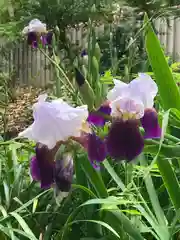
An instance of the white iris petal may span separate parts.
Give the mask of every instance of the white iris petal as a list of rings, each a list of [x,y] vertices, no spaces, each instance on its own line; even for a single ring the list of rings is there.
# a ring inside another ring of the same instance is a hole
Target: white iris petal
[[[115,117],[121,117],[134,118],[139,119],[143,117],[144,113],[144,106],[142,102],[137,100],[134,100],[130,98],[126,97],[122,98],[120,97],[111,103],[112,111],[112,115]]]
[[[129,86],[130,90],[132,96],[138,98],[143,102],[144,106],[144,108],[152,108],[154,103],[154,99],[157,94],[158,90],[157,84],[155,83],[149,75],[142,73],[140,73],[138,78],[137,78],[130,82]]]
[[[62,100],[54,100],[51,102],[45,102],[47,95],[41,95],[38,100],[38,102],[33,105],[33,114],[34,120],[33,124],[29,126],[29,127],[19,134],[20,137],[24,137],[37,142],[47,145],[50,150],[55,146],[58,141],[66,141],[69,137],[73,136],[75,137],[79,137],[81,133],[81,128],[84,120],[86,120],[88,116],[88,110],[87,105],[80,106],[75,108],[69,105]]]
[[[113,101],[119,97],[123,96],[128,94],[128,84],[125,83],[119,80],[115,79],[114,78],[114,83],[115,85],[113,89],[108,92],[107,98],[109,101]]]
[[[130,82],[129,84],[124,83],[121,81],[114,79],[114,83],[115,85],[113,89],[108,92],[107,98],[111,101],[112,113],[113,116],[118,116],[118,112],[120,117],[123,113],[129,113],[130,115],[135,114],[138,119],[144,116],[144,109],[148,108],[152,108],[154,103],[154,99],[157,94],[158,90],[158,88],[156,84],[149,75],[142,73],[140,73],[138,77]]]
[[[28,26],[25,27],[22,32],[24,33],[22,34],[26,34],[30,32],[43,33],[47,32],[46,31],[46,24],[42,23],[39,19],[34,19],[30,21]]]

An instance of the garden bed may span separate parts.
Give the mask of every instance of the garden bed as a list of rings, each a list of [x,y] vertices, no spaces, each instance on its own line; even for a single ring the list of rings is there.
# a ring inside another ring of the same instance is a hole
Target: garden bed
[[[1,135],[6,135],[7,139],[8,138],[16,137],[18,133],[24,129],[30,124],[31,124],[33,120],[32,113],[32,106],[37,100],[38,95],[43,92],[43,90],[39,88],[25,87],[20,87],[22,88],[17,88],[16,92],[16,96],[15,100],[11,101],[10,101],[5,110],[4,115],[0,115],[0,131]]]

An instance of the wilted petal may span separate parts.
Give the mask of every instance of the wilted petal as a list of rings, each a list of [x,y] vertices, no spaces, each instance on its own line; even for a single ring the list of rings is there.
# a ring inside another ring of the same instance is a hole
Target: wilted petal
[[[46,102],[45,99],[46,95],[41,95],[38,102],[33,105],[33,113],[34,121],[32,125],[24,131],[19,134],[20,137],[25,137],[36,142],[39,142],[48,146],[49,149],[52,149],[56,144],[56,142],[62,141],[66,141],[69,137],[74,136],[78,137],[81,133],[81,129],[83,121],[88,118],[88,111],[86,105],[75,108],[69,105],[61,99],[57,100],[54,100],[50,102]]]
[[[100,115],[101,113],[106,115],[110,115],[111,113],[111,106],[110,108],[109,104],[105,104],[103,105],[95,112],[90,113],[87,120],[88,122],[97,126],[103,126],[107,120],[102,116]]]
[[[140,133],[138,125],[138,121],[134,120],[130,120],[126,121],[114,121],[111,126],[109,133],[106,140],[108,154],[112,157],[118,160],[125,160],[130,161],[132,160],[139,155],[142,151],[144,146],[144,142],[143,138]]]
[[[155,109],[146,109],[143,117],[141,120],[141,123],[145,131],[145,133],[144,138],[147,139],[156,138],[160,138],[161,136],[161,129],[158,122],[158,117],[157,113]]]
[[[71,188],[71,186],[73,178],[73,160],[71,154],[67,154],[65,155],[64,155],[62,160],[56,160],[55,167],[54,176],[56,185],[58,189],[59,190],[63,192],[69,192],[69,191]]]
[[[40,176],[41,188],[47,189],[50,188],[54,181],[54,155],[53,151],[49,150],[47,147],[47,146],[41,144],[37,144],[36,151],[36,166],[37,168],[36,173],[38,173],[38,168],[39,170]]]
[[[105,159],[107,155],[106,146],[105,142],[102,140],[97,136],[93,133],[94,134],[89,134],[88,143],[88,157],[93,166],[96,166],[96,162],[101,162]]]
[[[34,156],[31,158],[30,165],[30,169],[31,175],[33,179],[33,180],[38,181],[40,181],[41,180],[39,167],[36,156]]]

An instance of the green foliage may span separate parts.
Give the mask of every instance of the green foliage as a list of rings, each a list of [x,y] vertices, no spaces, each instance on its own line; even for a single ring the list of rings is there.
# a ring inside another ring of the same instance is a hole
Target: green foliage
[[[141,240],[145,239],[170,240],[178,239],[179,229],[180,199],[180,187],[179,183],[180,175],[180,150],[178,133],[180,133],[180,95],[175,78],[179,74],[174,72],[174,65],[169,68],[167,61],[147,16],[145,16],[144,26],[145,42],[149,61],[153,70],[152,75],[159,88],[159,94],[156,100],[162,127],[162,135],[160,140],[146,140],[144,151],[133,163],[117,162],[109,158],[103,162],[101,171],[95,170],[91,165],[85,152],[76,150],[74,158],[75,171],[72,189],[67,198],[60,201],[54,194],[52,189],[45,191],[40,189],[38,183],[32,181],[29,171],[29,161],[34,152],[34,147],[32,143],[23,141],[17,138],[7,141],[0,139],[0,239],[4,240],[9,239],[44,239],[93,240],[97,239],[106,240],[128,239]],[[71,70],[77,67],[84,71],[84,78],[87,85],[83,93],[79,94],[82,89],[78,88],[73,74],[68,78],[68,72],[62,64],[60,59],[57,55],[58,50],[53,53],[52,58],[48,57],[54,66],[56,79],[55,84],[56,96],[63,96],[59,88],[63,85],[67,100],[72,102],[76,105],[86,103],[92,108],[96,109],[104,100],[114,76],[118,79],[124,77],[123,80],[131,80],[131,72],[117,76],[114,65],[100,77],[100,49],[96,39],[92,21],[89,21],[88,58],[88,66],[81,66],[78,60],[72,62]],[[84,97],[87,88],[91,90],[88,99]],[[50,10],[56,11],[52,5],[47,14],[49,14]],[[176,127],[175,134],[171,129]],[[52,21],[58,17],[52,16]],[[102,129],[103,134],[108,129]],[[127,66],[123,66],[125,72]],[[5,89],[1,88],[2,94]],[[2,87],[4,82],[0,81]]]
[[[145,24],[147,24],[146,35],[146,47],[148,55],[153,71],[155,75],[156,81],[158,85],[159,92],[162,100],[162,104],[164,105],[165,110],[166,110],[173,107],[179,109],[180,109],[180,94],[177,86],[175,82],[172,74],[170,70],[167,62],[163,54],[163,52],[160,46],[159,41],[152,28],[148,23],[149,19],[145,17]],[[152,43],[154,47],[152,49]],[[171,94],[173,91],[173,95]],[[158,67],[161,66],[161,68]]]

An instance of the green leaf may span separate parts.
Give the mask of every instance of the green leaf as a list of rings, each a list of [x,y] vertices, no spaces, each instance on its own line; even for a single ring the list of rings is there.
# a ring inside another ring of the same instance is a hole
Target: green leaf
[[[35,199],[39,199],[40,197],[44,195],[50,191],[50,189],[49,189],[45,191],[44,191],[38,195],[36,196],[32,199],[25,203],[14,211],[15,212],[17,213],[20,212],[25,209],[32,204],[33,204]]]
[[[109,205],[113,205],[117,206],[120,205],[124,205],[128,204],[133,203],[132,201],[123,199],[122,198],[118,198],[111,196],[105,199],[92,199],[87,201],[80,206],[84,206],[94,204],[100,204]]]
[[[175,81],[174,82],[173,76],[167,62],[163,52],[159,41],[155,33],[154,32],[152,27],[147,16],[148,15],[145,15],[144,22],[146,26],[145,28],[146,32],[145,38],[146,48],[148,55],[149,60],[151,64],[155,77],[161,99],[162,99],[162,103],[165,110],[167,110],[170,108],[175,108],[180,109],[180,93]]]
[[[152,206],[153,209],[159,224],[161,227],[158,232],[159,236],[160,236],[165,240],[165,239],[169,240],[171,238],[169,238],[170,236],[167,225],[167,220],[164,213],[162,208],[161,207],[156,191],[150,174],[146,175],[145,175],[144,181],[145,181],[146,188],[149,195],[149,196]],[[140,158],[140,162],[142,166],[146,166],[147,168],[147,161],[142,154],[139,158]]]
[[[10,190],[8,185],[6,181],[4,179],[3,184],[5,197],[6,203],[7,208],[9,208],[10,204]]]
[[[70,223],[68,224],[71,225],[75,223],[84,222],[89,222],[98,224],[105,227],[106,228],[110,231],[117,237],[120,239],[120,237],[118,233],[108,224],[102,221],[90,220],[85,220],[87,219],[83,220],[77,220]]]
[[[21,230],[12,228],[13,229],[9,229],[12,231],[18,233],[18,234],[23,236],[31,240],[39,240],[37,238],[33,238],[32,235],[25,232]],[[17,240],[17,239],[16,238],[16,240]]]
[[[11,212],[10,215],[12,215],[18,222],[24,231],[24,232],[30,236],[31,236],[31,239],[33,240],[37,240],[37,239],[27,224],[24,220],[19,214],[15,212]]]
[[[89,105],[88,106],[89,111],[91,111],[93,109],[94,105],[94,101],[95,97],[94,92],[87,80],[86,79],[83,85],[79,87],[79,91],[85,104]]]
[[[0,232],[2,232],[9,237],[11,237],[10,234],[9,228],[5,227],[4,226],[0,224]]]
[[[81,185],[73,184],[72,183],[72,187],[75,188],[83,190],[83,192],[84,192],[90,196],[95,198],[96,196],[90,189]]]
[[[174,235],[176,225],[178,222],[180,218],[180,210],[179,208],[176,212],[176,213],[170,226],[171,235],[170,238],[171,240],[173,237],[173,233]]]
[[[180,196],[180,186],[177,178],[175,174],[169,161],[170,160],[165,159],[165,160],[159,157],[157,160],[157,164],[162,177],[166,188],[168,192],[172,202],[176,210],[180,209],[180,200],[179,202]]]
[[[88,198],[89,200],[89,196],[93,196],[93,198],[96,198],[96,195],[91,191],[92,190],[88,188],[88,182],[87,178],[85,174],[82,170],[81,165],[81,161],[84,161],[84,156],[82,155],[77,157],[76,153],[75,155],[74,162],[76,177],[76,183],[79,185],[73,185],[73,187],[78,187],[82,189],[84,191],[81,191],[81,199],[83,202],[87,200]]]
[[[159,148],[158,152],[150,166],[150,170],[156,160],[159,170],[164,182],[171,199],[176,209],[180,208],[180,203],[178,200],[180,197],[180,186],[179,184],[176,176],[169,161],[170,160],[165,159],[165,160],[160,157],[159,154],[163,146],[163,142],[166,131],[168,125],[169,115],[171,109],[167,110],[169,111],[166,111],[163,117],[162,128],[162,133],[160,141]],[[158,209],[154,209],[157,215],[158,212]],[[147,168],[148,172],[150,171],[149,168]],[[173,157],[173,155],[171,152],[171,157]],[[156,205],[159,209],[160,211],[160,205],[159,207]],[[158,213],[159,217],[160,217],[160,212]],[[162,213],[161,211],[161,216],[163,219]],[[155,207],[156,206],[154,204],[153,207]],[[169,149],[172,150],[173,150],[173,148]]]
[[[105,74],[104,75],[100,77],[100,81],[105,84],[113,84],[113,76],[111,72],[111,70],[105,71]]]
[[[33,203],[32,212],[33,213],[35,213],[36,210],[38,205],[38,199],[35,199]]]
[[[84,172],[93,186],[96,191],[98,196],[102,198],[104,197],[108,197],[108,193],[106,188],[102,179],[101,173],[100,172],[95,170],[92,166],[90,162],[87,157],[86,155],[83,160],[82,162],[81,160],[81,166]]]
[[[6,224],[9,229],[9,233],[11,238],[11,240],[17,240],[16,235],[15,237],[13,230],[12,232],[12,227],[10,221],[7,221]],[[8,217],[8,215],[5,209],[1,204],[0,206],[0,210],[4,218]]]
[[[122,229],[130,235],[128,236],[131,236],[133,240],[144,240],[144,239],[141,235],[139,231],[131,222],[123,213],[117,210],[104,210],[105,216],[105,217],[104,221],[110,224],[109,225],[119,234],[121,233]]]
[[[109,163],[108,160],[106,160],[103,162],[104,166],[113,179],[121,190],[124,191],[126,188],[124,184],[120,178]]]

